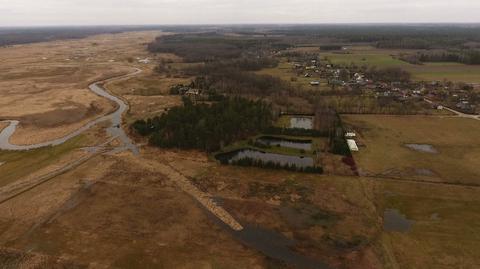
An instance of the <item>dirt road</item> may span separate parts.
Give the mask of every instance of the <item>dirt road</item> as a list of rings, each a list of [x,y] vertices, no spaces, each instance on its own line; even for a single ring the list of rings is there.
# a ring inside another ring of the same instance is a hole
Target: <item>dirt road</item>
[[[463,118],[467,118],[476,120],[480,120],[480,115],[474,115],[463,113],[459,111],[455,110],[445,106],[443,106],[443,110],[444,109],[455,114],[459,117]],[[426,98],[424,98],[425,101],[430,104],[434,104],[434,102]]]

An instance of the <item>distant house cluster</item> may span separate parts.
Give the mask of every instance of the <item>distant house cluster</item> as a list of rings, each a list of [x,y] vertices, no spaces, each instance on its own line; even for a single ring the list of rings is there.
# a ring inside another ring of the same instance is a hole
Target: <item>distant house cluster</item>
[[[317,87],[325,85],[333,90],[342,90],[346,92],[351,92],[365,96],[372,96],[378,98],[392,100],[398,102],[422,102],[427,98],[433,101],[432,108],[437,109],[442,109],[446,106],[464,113],[471,114],[476,114],[480,113],[480,94],[474,90],[474,86],[463,83],[454,83],[446,81],[438,81],[424,82],[404,80],[392,81],[391,74],[389,80],[384,81],[380,78],[372,79],[366,69],[353,66],[337,65],[333,64],[327,60],[313,59],[304,58],[303,60],[291,63],[298,75],[311,79],[309,83],[312,87]]]

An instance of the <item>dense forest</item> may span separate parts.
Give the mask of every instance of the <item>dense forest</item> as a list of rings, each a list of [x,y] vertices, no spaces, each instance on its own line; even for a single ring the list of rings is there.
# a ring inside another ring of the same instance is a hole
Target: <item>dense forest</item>
[[[207,33],[189,34],[181,34],[162,36],[158,37],[155,41],[149,44],[148,48],[150,52],[159,53],[173,53],[181,57],[187,62],[210,62],[218,60],[227,59],[238,58],[242,56],[255,57],[260,57],[263,51],[284,49],[290,46],[279,41],[281,40],[265,38],[228,37],[214,32]]]
[[[462,47],[469,42],[480,42],[480,24],[378,24],[333,24],[313,25],[295,25],[267,28],[269,33],[280,35],[285,35],[286,40],[296,40],[300,43],[314,42],[326,38],[344,42],[350,42],[355,43],[362,42],[374,43],[377,47],[386,48],[420,49],[443,48]]]
[[[210,152],[221,149],[223,145],[229,144],[237,140],[244,139],[261,131],[271,126],[273,119],[270,105],[262,101],[253,101],[242,98],[236,97],[225,99],[211,105],[205,104],[194,104],[187,98],[183,98],[184,105],[173,108],[165,114],[160,117],[144,120],[138,120],[132,126],[140,135],[148,136],[152,145],[169,148],[173,147],[185,149],[198,149]]]

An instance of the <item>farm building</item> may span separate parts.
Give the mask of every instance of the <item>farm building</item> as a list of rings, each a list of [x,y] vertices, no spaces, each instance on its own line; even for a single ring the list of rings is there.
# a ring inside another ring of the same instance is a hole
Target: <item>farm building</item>
[[[310,85],[315,86],[321,85],[320,84],[320,82],[318,81],[314,81],[310,82]]]
[[[355,152],[359,151],[359,149],[355,141],[356,140],[351,139],[347,139],[347,143],[350,150],[351,151],[355,151]]]
[[[354,132],[346,132],[345,135],[345,137],[349,138],[354,137],[356,137],[356,133]]]

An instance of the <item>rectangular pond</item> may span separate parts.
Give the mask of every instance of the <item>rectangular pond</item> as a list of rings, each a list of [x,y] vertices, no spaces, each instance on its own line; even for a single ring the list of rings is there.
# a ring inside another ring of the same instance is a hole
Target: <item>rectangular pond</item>
[[[303,150],[308,151],[312,150],[312,140],[288,139],[270,136],[263,136],[259,138],[256,141],[262,144],[269,146],[274,146],[290,148]]]
[[[314,161],[312,157],[294,156],[273,153],[269,153],[252,149],[241,149],[232,152],[217,154],[216,157],[222,164],[233,164],[238,161],[245,159],[250,159],[260,161],[267,163],[271,162],[283,166],[288,166],[294,165],[298,168],[307,168],[314,167]]]
[[[311,116],[291,116],[290,121],[290,128],[306,129],[310,130],[313,129],[313,117]]]

